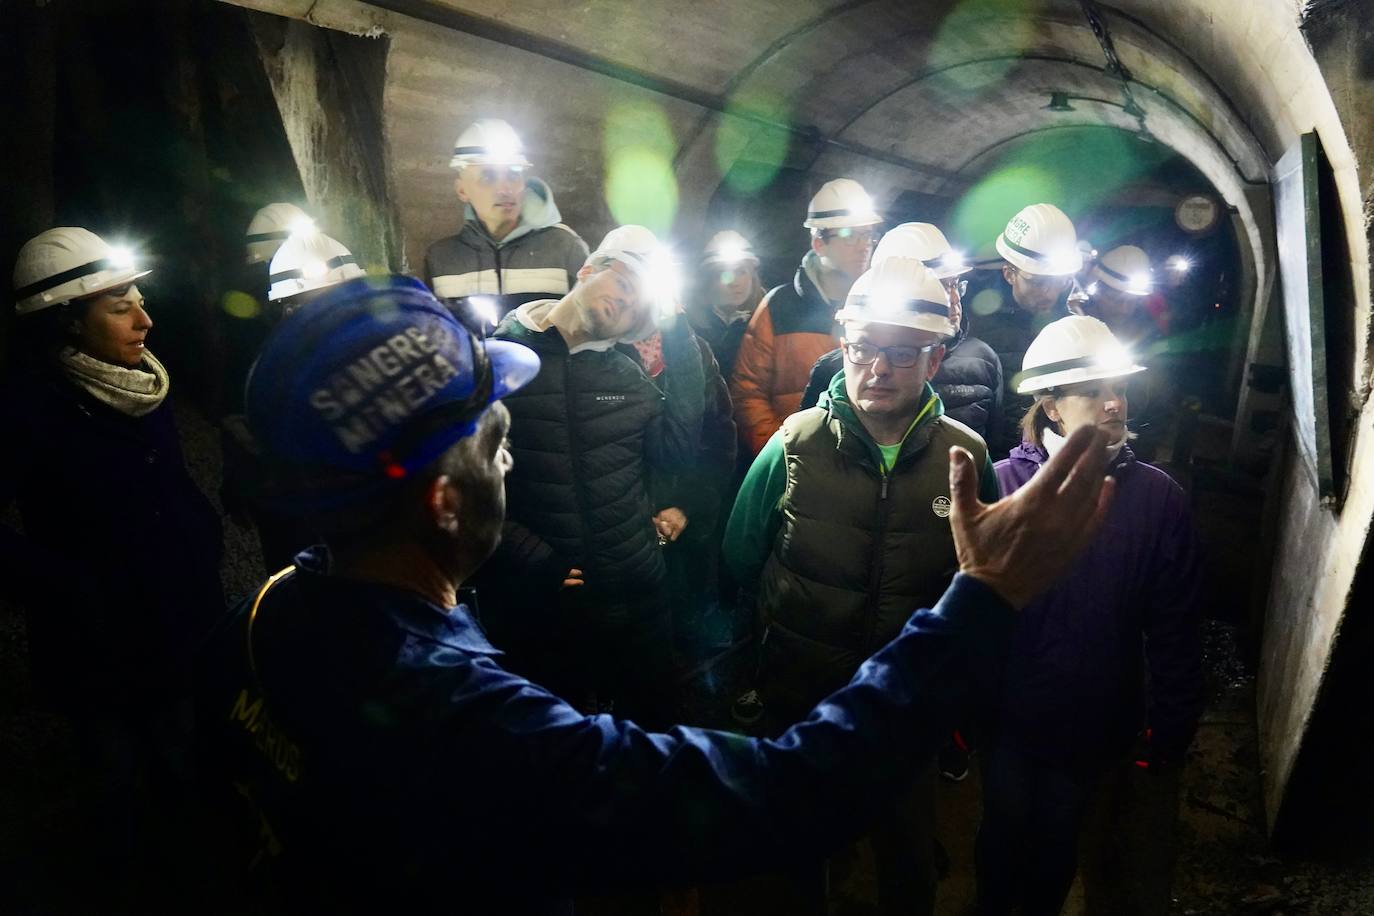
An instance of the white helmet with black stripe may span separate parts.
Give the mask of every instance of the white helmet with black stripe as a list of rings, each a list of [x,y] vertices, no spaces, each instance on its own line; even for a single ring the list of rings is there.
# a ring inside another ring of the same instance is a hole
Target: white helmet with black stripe
[[[758,265],[759,259],[748,239],[739,232],[732,230],[723,230],[712,235],[705,248],[700,262],[702,266],[712,266],[733,267],[743,264]]]
[[[520,168],[529,168],[532,164],[526,156],[523,144],[519,136],[506,121],[498,119],[480,119],[464,130],[456,139],[449,167],[460,170],[469,165],[487,165]]]
[[[939,228],[929,223],[908,222],[898,225],[884,234],[878,243],[872,255],[872,263],[876,264],[889,257],[905,257],[919,260],[940,279],[948,279],[966,273],[972,269],[961,253],[955,250]]]
[[[1139,246],[1123,245],[1112,249],[1101,256],[1092,267],[1091,274],[1094,280],[1121,292],[1136,296],[1148,295],[1152,291],[1153,281],[1152,267],[1148,256]]]
[[[358,265],[356,259],[345,246],[323,233],[307,232],[289,237],[272,259],[269,271],[269,301],[276,301],[336,285],[365,275],[365,271]]]
[[[950,299],[939,278],[918,259],[893,256],[877,263],[856,280],[849,292],[844,305],[835,315],[835,320],[843,324],[848,322],[887,324],[920,330],[946,337],[953,336],[957,331],[949,317]]]
[[[860,183],[850,178],[839,178],[825,183],[812,198],[808,206],[808,214],[803,226],[812,230],[853,228],[874,225],[882,221],[882,217],[877,213],[872,200]]]
[[[13,275],[13,292],[17,314],[23,315],[127,285],[151,273],[151,268],[140,268],[132,250],[122,246],[113,246],[91,231],[78,227],[60,227],[47,230],[27,242],[19,251]]]
[[[296,205],[288,202],[275,202],[260,208],[254,215],[245,233],[246,263],[251,264],[269,262],[286,240],[293,234],[302,234],[314,228],[314,221]]]
[[[1082,270],[1083,258],[1073,223],[1060,209],[1051,204],[1039,203],[1024,208],[1011,219],[996,241],[996,249],[1005,261],[1026,274],[1041,276],[1068,276]]]
[[[1144,371],[1145,367],[1137,364],[1133,356],[1118,340],[1105,323],[1091,316],[1071,315],[1048,324],[1038,335],[1026,351],[1022,372],[1016,377],[1016,391],[1021,394],[1044,392],[1060,386],[1101,379],[1121,377]]]

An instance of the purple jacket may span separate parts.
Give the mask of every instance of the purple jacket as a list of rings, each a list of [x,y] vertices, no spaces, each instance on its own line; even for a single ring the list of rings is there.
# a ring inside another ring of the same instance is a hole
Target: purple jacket
[[[999,702],[999,737],[1040,758],[1093,768],[1124,752],[1147,723],[1152,730],[1151,757],[1179,762],[1193,735],[1203,703],[1199,601],[1201,565],[1186,495],[1166,473],[1135,458],[1129,447],[1123,447],[1111,472],[1118,482],[1115,499],[1101,530],[1059,585],[1029,605],[1021,615]],[[1027,483],[1047,458],[1045,450],[1024,442],[994,466],[1004,496]],[[1148,666],[1149,705],[1146,709],[1146,662]]]

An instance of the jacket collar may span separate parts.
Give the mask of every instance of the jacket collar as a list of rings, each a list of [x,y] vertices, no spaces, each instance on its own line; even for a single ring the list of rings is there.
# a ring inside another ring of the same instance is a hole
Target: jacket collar
[[[350,601],[370,606],[385,614],[401,629],[415,636],[471,654],[494,656],[502,654],[487,639],[465,604],[446,610],[413,593],[384,584],[337,579],[328,574],[328,550],[321,545],[301,552],[295,559],[296,573],[307,592],[328,596],[324,600],[332,600],[333,593],[346,591]]]
[[[794,288],[797,295],[807,302],[822,303],[833,311],[838,309],[843,303],[832,302],[825,296],[820,284],[820,279],[827,270],[823,265],[819,256],[814,250],[806,252],[794,277]]]
[[[881,451],[861,422],[848,399],[843,372],[838,372],[831,382],[826,407],[832,419],[837,441],[837,449],[868,460],[875,468],[881,467]],[[894,467],[908,461],[925,449],[934,433],[934,421],[944,414],[943,403],[930,383],[926,382],[923,387],[923,396],[918,409],[918,419],[903,441]]]
[[[520,220],[514,230],[498,242],[492,238],[470,204],[464,204],[465,223],[459,237],[471,235],[469,242],[480,240],[484,246],[500,248],[513,242],[519,238],[535,231],[556,225],[561,222],[561,215],[549,186],[539,178],[531,177],[527,181],[522,203]]]
[[[1039,466],[1047,462],[1049,457],[1047,451],[1042,447],[1027,441],[1023,441],[1011,450],[1008,457],[1012,460],[1029,462]],[[1109,469],[1109,473],[1115,473],[1133,466],[1138,460],[1128,444],[1123,445],[1111,463]]]

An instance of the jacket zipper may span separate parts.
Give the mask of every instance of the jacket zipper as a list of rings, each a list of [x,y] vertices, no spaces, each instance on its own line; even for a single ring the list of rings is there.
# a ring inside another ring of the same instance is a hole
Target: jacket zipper
[[[585,557],[591,554],[590,533],[582,488],[582,476],[577,465],[577,450],[574,443],[575,435],[575,417],[576,407],[572,382],[571,361],[572,355],[570,352],[564,362],[564,391],[568,433],[569,456],[573,478],[572,483],[577,511],[583,557],[572,558],[574,562],[584,565],[575,567],[583,570],[585,578]]]
[[[888,499],[890,474],[886,471],[880,469],[880,492],[877,510],[878,525],[875,530],[874,545],[874,556],[870,570],[870,578],[867,599],[867,630],[861,649],[865,655],[871,654],[878,616],[878,593],[883,571],[883,547],[890,508],[890,503]]]
[[[494,247],[493,251],[495,267],[495,272],[498,286],[497,295],[504,295],[504,288],[500,254],[500,247]]]

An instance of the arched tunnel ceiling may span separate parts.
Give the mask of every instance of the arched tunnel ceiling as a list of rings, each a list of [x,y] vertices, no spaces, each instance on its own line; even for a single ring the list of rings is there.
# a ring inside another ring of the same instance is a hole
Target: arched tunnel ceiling
[[[447,153],[457,129],[474,118],[501,113],[523,130],[566,215],[591,238],[613,223],[605,201],[604,128],[607,111],[627,101],[657,108],[671,127],[674,171],[682,190],[675,233],[690,238],[701,230],[712,193],[734,161],[751,159],[775,128],[727,113],[762,105],[764,120],[785,121],[790,133],[786,165],[815,175],[853,174],[885,204],[906,190],[955,195],[996,158],[978,155],[1040,128],[1065,124],[1105,124],[1137,131],[1140,125],[1123,111],[1123,87],[1092,30],[1083,3],[1072,0],[979,0],[681,3],[674,0],[566,2],[559,0],[230,0],[243,5],[358,33],[386,33],[392,38],[385,101],[398,205],[413,265],[430,241],[457,228]],[[1265,184],[1269,168],[1304,129],[1319,125],[1334,166],[1353,174],[1353,160],[1329,95],[1297,25],[1300,0],[1257,0],[1243,5],[1205,0],[1117,0],[1092,6],[1105,22],[1150,135],[1195,163],[1246,222],[1261,285],[1272,275]],[[1101,100],[1074,102],[1074,113],[1044,110],[1052,91]],[[1345,214],[1350,228],[1359,227],[1358,194]]]

